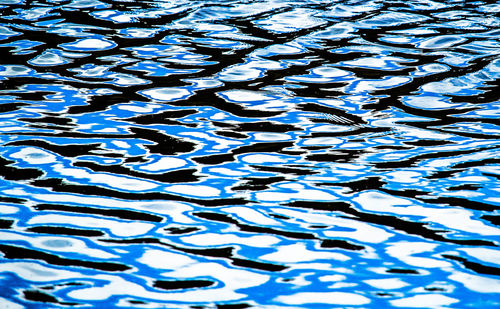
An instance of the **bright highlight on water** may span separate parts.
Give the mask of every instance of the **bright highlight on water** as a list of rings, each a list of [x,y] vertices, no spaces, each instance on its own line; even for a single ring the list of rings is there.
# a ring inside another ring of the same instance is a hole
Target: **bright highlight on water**
[[[500,308],[500,149],[500,91],[500,4],[496,1],[257,1],[118,1],[112,0],[38,1],[0,0],[0,290],[0,308]]]

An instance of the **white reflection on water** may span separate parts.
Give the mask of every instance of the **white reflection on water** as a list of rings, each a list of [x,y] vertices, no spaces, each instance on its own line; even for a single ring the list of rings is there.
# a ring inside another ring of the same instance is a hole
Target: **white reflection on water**
[[[193,94],[192,92],[185,88],[154,88],[149,90],[140,91],[139,93],[151,99],[159,101],[163,101],[170,102],[187,98]]]
[[[218,197],[221,192],[220,190],[214,187],[203,185],[191,185],[185,184],[187,185],[173,185],[165,188],[165,191],[179,194],[184,195],[202,197]]]
[[[399,242],[390,244],[386,249],[387,254],[397,258],[401,261],[409,265],[425,268],[443,268],[452,267],[452,264],[442,259],[442,257],[438,255],[435,255],[435,258],[414,256],[424,252],[436,252],[437,244],[420,242]]]
[[[2,193],[22,198],[29,196],[34,202],[63,203],[70,205],[87,206],[91,205],[111,209],[140,209],[155,213],[161,214],[167,218],[172,218],[174,222],[185,223],[194,223],[193,218],[185,214],[194,208],[186,203],[171,201],[134,201],[117,199],[102,197],[93,197],[84,195],[59,193],[55,194],[45,193],[37,193],[27,192],[21,187],[14,188],[2,190]],[[66,218],[64,222],[68,222],[72,224],[79,224],[74,220],[70,221],[71,218]],[[121,221],[125,225],[117,225],[126,228],[131,222]],[[91,222],[103,222],[93,220],[98,218],[91,217]],[[120,231],[123,229],[118,229],[115,231]],[[122,233],[126,233],[124,230]]]
[[[21,32],[14,31],[9,28],[4,26],[0,26],[0,38],[3,39],[13,36],[21,35]]]
[[[344,140],[334,137],[318,137],[314,138],[310,138],[306,140],[304,140],[303,145],[309,146],[316,145],[333,145],[340,144],[344,142]],[[324,132],[323,130],[327,131],[330,127],[330,126],[322,126],[321,130]],[[335,126],[331,126],[331,127],[335,128]]]
[[[33,282],[53,282],[61,280],[70,279],[81,279],[82,274],[77,272],[71,271],[57,267],[48,267],[32,262],[9,262],[5,263],[0,263],[0,273],[5,272],[12,272],[21,278],[28,281]]]
[[[236,291],[242,289],[261,285],[265,283],[269,280],[268,276],[244,270],[230,268],[217,263],[206,262],[181,265],[173,271],[162,273],[162,277],[156,277],[159,279],[175,278],[176,280],[183,279],[212,278],[225,284],[217,284],[213,287],[200,289],[186,290],[182,292],[154,292],[148,289],[143,285],[128,281],[119,276],[103,275],[95,275],[92,279],[106,282],[105,286],[98,286],[74,290],[68,293],[70,297],[80,300],[104,300],[113,296],[124,295],[135,297],[166,301],[201,302],[226,301],[237,300],[245,297],[248,295]],[[142,258],[142,263],[148,263],[148,258],[155,258],[151,255]]]
[[[498,250],[487,248],[459,248],[458,250],[465,252],[470,256],[485,262],[500,265],[500,253]]]
[[[10,301],[2,297],[0,297],[0,306],[5,309],[21,309],[25,308],[25,307],[16,303]]]
[[[390,300],[391,304],[396,307],[411,308],[443,308],[453,304],[459,302],[459,300],[444,295],[436,294],[421,294],[405,298]]]
[[[462,105],[458,104],[450,103],[449,99],[443,97],[439,97],[428,95],[423,95],[419,96],[405,97],[402,100],[404,104],[414,108],[426,109],[433,110],[450,109],[459,107]]]
[[[273,14],[270,18],[258,21],[252,22],[258,25],[264,29],[279,33],[288,32],[294,32],[300,29],[309,28],[321,25],[327,22],[314,16],[315,11],[313,10],[299,8],[291,11],[279,14]]]
[[[74,42],[60,45],[63,49],[74,51],[92,51],[105,50],[113,48],[117,45],[113,42],[106,39],[100,38],[94,37],[96,38],[89,38],[78,40]]]
[[[378,289],[384,289],[388,290],[399,289],[410,285],[398,278],[387,278],[385,279],[372,279],[364,280],[363,282]]]
[[[388,194],[376,191],[366,191],[356,195],[353,199],[360,207],[366,210],[385,213],[391,213],[399,215],[406,215],[422,217],[424,222],[433,222],[441,225],[453,230],[462,231],[473,234],[486,235],[500,235],[500,229],[495,227],[489,226],[482,221],[474,219],[473,212],[465,209],[455,208],[444,208],[427,207],[423,205],[419,205],[417,202],[410,199],[395,197]]]
[[[0,213],[3,214],[14,214],[18,212],[19,212],[19,208],[15,206],[1,205],[0,206]]]
[[[232,214],[239,219],[245,221],[261,225],[282,226],[283,224],[278,221],[273,219],[264,213],[257,211],[256,206],[249,206],[251,207],[235,206],[222,208],[221,211]]]
[[[249,154],[251,155],[246,155],[241,157],[241,160],[245,162],[254,164],[273,163],[283,163],[288,162],[280,156],[275,155],[263,154]]]
[[[332,305],[365,305],[371,303],[370,299],[360,295],[354,293],[338,292],[301,292],[296,294],[288,295],[282,295],[277,297],[274,301],[280,302],[291,305],[325,304]]]
[[[139,169],[148,171],[153,172],[160,172],[166,170],[178,168],[184,166],[188,164],[185,160],[179,158],[173,157],[162,157],[157,160],[151,163],[145,164],[138,167]]]
[[[323,259],[328,260],[346,261],[351,259],[349,257],[343,254],[335,252],[319,251],[309,250],[306,245],[301,243],[296,243],[298,244],[285,245],[275,248],[273,253],[270,253],[260,257],[260,259],[268,261],[283,263],[294,263],[309,262]]]
[[[223,167],[217,168],[217,167],[215,168],[211,168],[208,170],[212,173],[214,173],[221,174],[227,176],[242,176],[247,175],[250,173],[238,170],[235,170]]]
[[[147,249],[141,257],[137,261],[152,268],[174,270],[192,264],[196,263],[196,261],[185,254],[175,253],[167,251],[161,250],[151,249]]]
[[[112,174],[90,172],[83,168],[79,168],[67,167],[62,164],[54,164],[53,170],[69,180],[74,179],[85,179],[89,183],[99,184],[130,191],[139,191],[150,190],[159,186],[152,182],[129,177],[119,176]]]
[[[10,241],[21,241],[30,243],[33,247],[49,251],[62,252],[69,252],[81,254],[97,258],[109,259],[119,257],[105,251],[88,247],[83,240],[67,237],[42,236],[32,237],[18,233],[0,232],[0,238]]]
[[[320,213],[314,213],[302,212],[290,209],[280,208],[272,208],[273,212],[293,218],[297,218],[305,223],[311,224],[323,224],[330,227],[322,232],[324,235],[333,239],[338,238],[348,238],[356,241],[368,243],[381,243],[394,236],[394,233],[389,232],[382,228],[373,225],[347,218],[331,215],[330,212]]]
[[[239,102],[255,102],[271,100],[275,99],[275,98],[264,94],[264,93],[252,91],[242,90],[230,90],[232,91],[220,92],[219,95],[225,98],[230,101]]]
[[[29,74],[33,74],[34,70],[22,65],[0,65],[0,69],[2,69],[2,71],[0,71],[0,76],[8,77],[12,77],[16,76],[20,77],[21,76],[29,76]]]
[[[435,36],[422,41],[417,44],[416,45],[417,48],[428,49],[441,49],[448,48],[466,41],[466,39],[460,36],[452,35],[443,35],[441,36]]]
[[[210,142],[210,144],[214,143],[216,144],[211,146],[213,150],[218,150],[230,148],[230,146],[239,145],[243,145],[244,143],[239,141],[235,141],[231,139],[223,138],[216,137],[215,135],[211,135],[201,132],[194,131],[190,132],[183,132],[178,135],[187,136],[191,137],[189,138],[194,138],[198,139],[198,142],[199,146],[200,146],[208,142]]]
[[[192,298],[203,301],[207,301],[204,297],[211,299],[213,299],[219,292],[222,299],[237,299],[246,296],[245,294],[235,292],[242,289],[259,286],[265,283],[269,280],[269,276],[262,274],[241,269],[230,268],[226,266],[217,263],[208,262],[202,263],[191,264],[173,271],[161,274],[168,277],[177,278],[210,277],[225,283],[222,287],[209,290],[199,291],[192,291],[181,293],[176,293],[180,299],[188,299]],[[197,292],[206,292],[204,293],[197,294]]]
[[[274,245],[280,242],[279,238],[268,235],[259,235],[244,237],[237,235],[232,234],[216,233],[203,233],[203,234],[181,237],[180,239],[185,243],[203,247],[210,246],[217,246],[234,244],[238,244],[247,246],[251,246],[257,248],[266,248]]]
[[[155,227],[155,225],[150,223],[138,222],[135,221],[129,222],[121,220],[121,221],[81,215],[77,217],[69,215],[51,214],[41,214],[32,218],[27,222],[30,224],[53,224],[63,226],[74,226],[100,229],[107,230],[113,235],[124,237],[138,236],[145,234]]]
[[[66,64],[71,62],[71,60],[63,56],[61,51],[56,49],[48,49],[43,52],[43,53],[29,61],[27,62],[31,64],[31,65],[38,66],[54,66]]]
[[[340,198],[327,192],[322,190],[312,189],[307,189],[303,187],[296,188],[292,187],[288,187],[284,184],[279,186],[280,188],[289,189],[284,192],[282,190],[278,191],[263,191],[255,193],[255,197],[260,201],[286,201],[295,199],[300,200],[323,201],[332,201],[337,200]]]
[[[10,155],[10,157],[16,159],[20,159],[29,164],[35,165],[53,163],[57,161],[57,157],[47,151],[42,150],[38,148],[26,147],[17,152]]]
[[[280,133],[257,133],[253,134],[253,136],[256,141],[283,141],[292,140],[292,136],[288,135],[290,134]]]
[[[457,271],[453,271],[451,275],[447,277],[450,278],[449,279],[460,283],[464,285],[467,289],[481,293],[493,293],[500,294],[500,280],[484,276],[475,275],[467,273]],[[500,304],[497,300],[497,305]]]
[[[419,14],[396,12],[390,11],[392,12],[386,12],[379,14],[375,15],[372,17],[364,20],[357,25],[361,27],[367,27],[371,28],[375,26],[397,26],[412,23],[421,22],[426,20],[430,18]]]

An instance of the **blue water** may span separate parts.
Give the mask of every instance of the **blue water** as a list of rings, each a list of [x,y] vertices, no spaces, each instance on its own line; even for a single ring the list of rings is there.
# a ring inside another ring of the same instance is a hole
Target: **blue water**
[[[496,1],[214,1],[140,1],[54,0],[34,1],[0,0],[0,308],[391,308],[500,308],[500,125],[500,2]]]

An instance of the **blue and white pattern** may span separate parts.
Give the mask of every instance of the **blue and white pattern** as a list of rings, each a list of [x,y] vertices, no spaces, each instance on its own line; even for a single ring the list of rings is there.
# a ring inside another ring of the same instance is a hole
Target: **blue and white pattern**
[[[499,1],[273,1],[212,0],[194,1],[0,0],[0,307],[5,308],[135,308],[500,308],[500,126],[500,17]]]

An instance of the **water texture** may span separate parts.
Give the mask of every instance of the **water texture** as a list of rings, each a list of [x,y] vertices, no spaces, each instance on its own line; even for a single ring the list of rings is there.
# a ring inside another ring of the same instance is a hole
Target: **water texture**
[[[0,308],[116,308],[311,308],[500,308],[500,125],[500,1],[224,1],[0,0]]]

